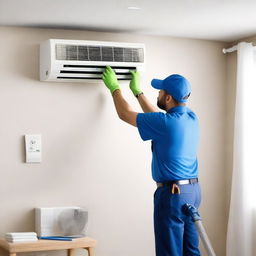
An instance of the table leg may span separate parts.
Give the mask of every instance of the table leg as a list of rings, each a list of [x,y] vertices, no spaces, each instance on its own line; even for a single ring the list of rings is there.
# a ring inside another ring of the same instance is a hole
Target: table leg
[[[75,256],[75,249],[68,249],[68,256]]]
[[[87,247],[89,248],[85,248],[88,252],[88,256],[94,256],[93,249],[92,247]]]

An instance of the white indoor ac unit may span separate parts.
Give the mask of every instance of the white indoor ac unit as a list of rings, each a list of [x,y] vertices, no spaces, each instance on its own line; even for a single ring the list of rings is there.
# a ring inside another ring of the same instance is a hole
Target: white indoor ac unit
[[[143,44],[131,43],[110,42],[94,41],[71,40],[51,39],[45,41],[40,44],[40,81],[75,82],[83,82],[87,80],[97,80],[101,79],[102,73],[107,65],[111,66],[115,71],[119,80],[127,80],[131,79],[130,70],[143,71],[145,60],[145,47]]]
[[[52,236],[68,236],[79,237],[85,235],[86,227],[88,220],[88,211],[82,208],[78,207],[56,207],[52,208],[35,208],[35,226],[36,232],[39,237]]]

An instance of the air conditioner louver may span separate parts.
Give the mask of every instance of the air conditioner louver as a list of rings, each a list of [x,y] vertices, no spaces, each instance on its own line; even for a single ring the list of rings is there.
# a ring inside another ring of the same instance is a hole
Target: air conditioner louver
[[[57,77],[57,79],[101,79],[103,73],[105,69],[105,66],[101,66],[73,65],[63,65],[63,69],[60,70],[60,76]],[[127,80],[131,79],[130,71],[133,71],[137,69],[133,67],[118,67],[112,66],[112,68],[115,72],[119,80]]]
[[[40,45],[40,81],[73,81],[100,80],[102,79],[102,75],[107,65],[111,66],[114,69],[119,80],[130,80],[131,76],[130,71],[135,70],[143,71],[144,62],[144,45],[140,44],[106,42],[71,40],[50,39],[44,42]]]

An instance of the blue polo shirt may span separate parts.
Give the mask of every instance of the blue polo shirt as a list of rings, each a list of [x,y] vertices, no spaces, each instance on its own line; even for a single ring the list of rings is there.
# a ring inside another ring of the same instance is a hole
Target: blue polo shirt
[[[199,139],[199,125],[197,115],[188,108],[184,106],[178,106],[173,108],[172,108],[166,113],[159,112],[145,113],[139,113],[136,120],[138,129],[141,137],[144,140],[152,140],[152,177],[157,182],[163,182],[173,180],[178,180],[194,178],[198,177],[198,170],[197,151]]]

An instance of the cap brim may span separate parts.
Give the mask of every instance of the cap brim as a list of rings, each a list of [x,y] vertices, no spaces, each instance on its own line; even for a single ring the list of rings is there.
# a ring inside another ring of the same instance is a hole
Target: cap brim
[[[156,89],[160,89],[159,90],[163,89],[163,80],[157,79],[153,79],[151,82],[152,87]]]

